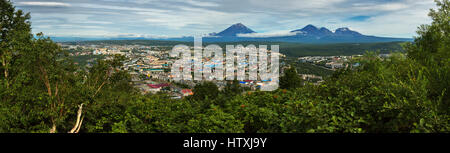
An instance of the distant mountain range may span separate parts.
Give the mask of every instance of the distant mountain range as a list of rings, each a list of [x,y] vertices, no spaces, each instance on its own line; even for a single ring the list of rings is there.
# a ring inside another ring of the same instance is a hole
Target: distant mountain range
[[[215,33],[209,34],[212,36],[229,37],[235,37],[239,34],[242,34],[257,33],[252,30],[244,25],[240,23],[238,23],[231,26],[223,31],[216,34]]]
[[[345,27],[336,29],[334,33],[325,27],[319,28],[315,26],[310,24],[301,29],[293,30],[287,35],[279,36],[271,36],[257,35],[260,34],[247,27],[241,23],[237,23],[222,31],[218,33],[211,33],[203,38],[203,42],[227,42],[250,41],[286,42],[309,43],[363,43],[384,42],[407,41],[411,41],[414,39],[408,38],[401,38],[381,37],[364,35],[356,31],[353,31]],[[53,40],[58,41],[78,41],[101,40],[126,40],[139,39],[160,40],[183,41],[192,41],[195,39],[192,37],[170,38],[163,39],[145,38],[142,37],[138,38],[133,37],[125,38],[91,38],[69,37],[52,37]]]

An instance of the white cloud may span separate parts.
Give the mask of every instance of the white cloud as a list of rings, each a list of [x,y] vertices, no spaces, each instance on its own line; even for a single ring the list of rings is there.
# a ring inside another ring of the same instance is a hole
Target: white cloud
[[[275,37],[292,36],[298,34],[299,32],[282,31],[279,31],[275,32],[259,33],[237,34],[239,35],[236,36],[241,37],[245,37],[258,38]]]
[[[215,7],[219,6],[219,4],[211,2],[200,1],[190,0],[185,0],[186,3],[196,6],[207,7]]]
[[[273,10],[303,10],[308,9],[306,10],[319,9],[326,9],[331,7],[336,4],[344,2],[348,0],[296,0],[284,0],[268,1],[254,0],[250,0],[250,3],[255,6],[265,8],[269,8]],[[328,11],[326,10],[321,10],[324,11]]]
[[[147,36],[165,36],[196,35],[214,32],[219,32],[233,24],[241,22],[255,31],[264,31],[261,33],[248,35],[252,37],[265,37],[291,35],[289,31],[302,28],[308,24],[312,24],[332,30],[341,27],[350,27],[364,34],[373,35],[400,37],[411,37],[415,33],[417,25],[431,23],[427,16],[428,10],[435,6],[433,0],[374,0],[370,1],[348,0],[229,0],[144,0],[84,0],[57,2],[48,2],[51,0],[12,0],[17,7],[31,12],[33,30],[48,33],[70,34],[72,32],[78,35],[116,35],[129,33]],[[346,20],[355,16],[371,16],[367,21],[360,22]]]
[[[405,9],[411,6],[408,5],[403,3],[393,3],[381,4],[363,3],[355,3],[357,4],[353,4],[353,8],[359,10],[367,11],[371,10],[376,11],[393,11]]]
[[[214,30],[214,25],[219,24],[223,24],[225,20],[230,22],[230,24],[239,22],[239,18],[249,15],[244,13],[228,13],[217,11],[199,8],[195,8],[183,6],[181,6],[178,10],[170,12],[165,13],[157,12],[136,12],[135,14],[139,15],[143,18],[142,20],[152,25],[156,25],[165,26],[170,29],[178,30],[186,27],[190,25],[197,25],[202,26],[209,27],[208,30]],[[186,30],[200,30],[198,29],[183,29]],[[251,23],[251,20],[248,20],[247,24]],[[228,24],[225,26],[229,26]],[[179,15],[182,14],[182,16]]]
[[[390,6],[385,5],[377,5],[377,8],[380,8],[384,7],[384,10],[396,10],[394,11],[373,16],[365,22],[348,22],[347,24],[351,26],[358,31],[364,34],[371,35],[391,37],[410,37],[414,36],[418,26],[422,24],[427,24],[431,23],[431,19],[427,15],[430,8],[435,7],[433,1],[431,0],[418,1],[414,0],[405,0],[403,4]],[[408,6],[401,6],[406,5]]]
[[[57,2],[19,2],[17,3],[20,7],[20,5],[27,6],[48,6],[57,7],[55,6],[62,7],[67,7],[71,6],[71,5],[67,3]]]
[[[80,3],[82,4],[77,4],[74,6],[78,6],[84,8],[100,9],[115,10],[132,11],[138,11],[155,12],[160,12],[162,13],[169,12],[168,10],[158,9],[149,8],[131,7],[122,6],[106,5],[92,4],[84,3]]]
[[[166,35],[160,35],[144,34],[128,33],[121,33],[119,34],[114,35],[111,37],[126,38],[145,38],[162,39],[172,38],[174,37],[170,37]]]

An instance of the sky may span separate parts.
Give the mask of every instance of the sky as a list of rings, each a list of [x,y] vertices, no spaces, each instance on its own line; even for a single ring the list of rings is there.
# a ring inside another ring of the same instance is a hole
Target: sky
[[[33,33],[43,32],[46,36],[65,37],[137,37],[158,38],[203,35],[214,32],[219,32],[236,23],[241,23],[260,34],[269,36],[289,34],[291,30],[300,29],[309,24],[334,30],[341,27],[346,27],[366,35],[370,35],[390,37],[410,38],[414,36],[418,26],[422,24],[430,24],[431,20],[427,15],[431,8],[436,8],[434,0],[10,0],[18,8],[31,13]]]

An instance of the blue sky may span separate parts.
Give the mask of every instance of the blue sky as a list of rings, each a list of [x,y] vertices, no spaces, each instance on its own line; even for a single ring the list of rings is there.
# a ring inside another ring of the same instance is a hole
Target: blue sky
[[[430,9],[435,7],[434,0],[321,0],[11,0],[17,8],[31,13],[33,33],[42,32],[47,35],[52,36],[106,37],[151,37],[158,38],[201,35],[220,31],[235,23],[242,23],[256,32],[271,35],[279,35],[286,34],[292,30],[299,29],[309,24],[334,30],[340,27],[347,27],[367,35],[398,37],[408,38],[414,36],[418,26],[422,24],[428,24],[432,21],[427,15]]]
[[[347,19],[350,21],[361,22],[369,20],[371,17],[372,16],[354,16]]]

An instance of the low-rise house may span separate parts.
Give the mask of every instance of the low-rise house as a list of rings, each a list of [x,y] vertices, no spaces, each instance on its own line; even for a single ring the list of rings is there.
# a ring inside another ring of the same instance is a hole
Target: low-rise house
[[[329,62],[330,63],[326,63],[325,66],[332,69],[336,69],[343,68],[344,67],[343,63]]]
[[[181,92],[183,96],[190,96],[194,94],[191,89],[182,89]]]

